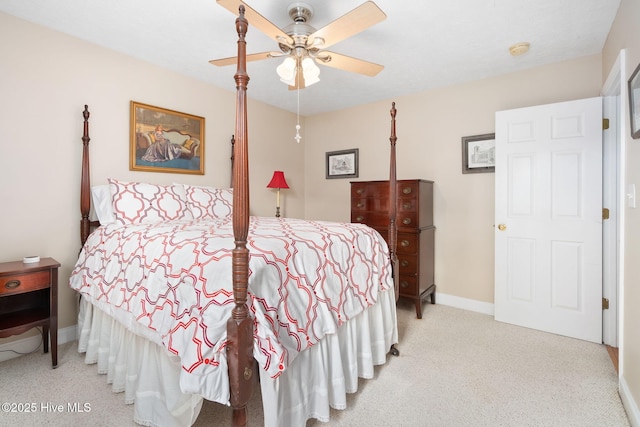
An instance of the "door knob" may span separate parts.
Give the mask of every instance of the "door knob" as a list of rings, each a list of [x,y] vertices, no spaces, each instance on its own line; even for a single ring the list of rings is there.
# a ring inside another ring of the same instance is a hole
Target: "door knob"
[[[502,231],[506,230],[506,228],[507,228],[505,224],[499,224],[498,227],[499,230]]]

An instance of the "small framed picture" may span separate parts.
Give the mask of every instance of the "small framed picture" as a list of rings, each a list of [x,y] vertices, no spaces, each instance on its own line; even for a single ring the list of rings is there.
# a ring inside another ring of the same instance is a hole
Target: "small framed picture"
[[[462,174],[472,173],[495,172],[495,133],[486,134],[462,137]]]
[[[358,177],[358,149],[348,149],[350,150],[335,151],[326,153],[326,179],[343,178],[353,178]]]
[[[180,173],[204,175],[204,136],[205,118],[158,107],[131,101],[130,106],[130,170],[141,171]]]
[[[630,111],[630,118],[631,134],[632,138],[636,139],[640,138],[640,63],[631,76],[628,82],[629,101]]]

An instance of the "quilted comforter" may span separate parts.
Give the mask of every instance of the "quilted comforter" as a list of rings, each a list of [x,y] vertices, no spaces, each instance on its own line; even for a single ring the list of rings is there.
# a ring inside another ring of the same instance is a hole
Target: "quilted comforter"
[[[221,220],[184,220],[153,224],[111,225],[101,226],[89,236],[70,277],[70,286],[84,295],[92,304],[113,317],[129,329],[161,345],[179,358],[182,368],[180,383],[183,392],[199,394],[208,399],[226,403],[226,394],[219,389],[227,384],[226,343],[226,322],[233,307],[231,260],[234,243],[231,219]],[[254,357],[270,377],[277,378],[300,352],[313,345],[376,302],[378,293],[393,287],[387,245],[376,231],[364,225],[278,218],[251,217],[247,246],[250,254],[248,303],[254,319]]]

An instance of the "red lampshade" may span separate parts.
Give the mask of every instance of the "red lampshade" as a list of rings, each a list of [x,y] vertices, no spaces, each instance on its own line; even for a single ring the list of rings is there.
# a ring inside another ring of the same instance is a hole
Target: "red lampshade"
[[[273,177],[267,186],[267,188],[268,188],[290,189],[285,179],[283,171],[274,171]]]

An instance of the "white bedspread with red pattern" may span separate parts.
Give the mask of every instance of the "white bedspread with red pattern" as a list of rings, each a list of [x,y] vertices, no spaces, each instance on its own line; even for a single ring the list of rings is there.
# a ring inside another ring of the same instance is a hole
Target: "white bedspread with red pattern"
[[[226,322],[233,306],[231,261],[234,244],[231,220],[183,220],[157,224],[105,225],[92,233],[84,246],[70,278],[70,286],[86,296],[92,303],[131,330],[163,346],[180,358],[182,369],[180,383],[183,392],[200,394],[207,399],[227,403],[228,390],[219,390],[227,384],[226,343]],[[255,217],[251,217],[248,239],[249,259],[249,306],[254,319],[254,355],[261,367],[273,378],[277,378],[300,352],[316,343],[377,301],[378,293],[393,287],[387,246],[384,240],[375,230],[360,224]]]

